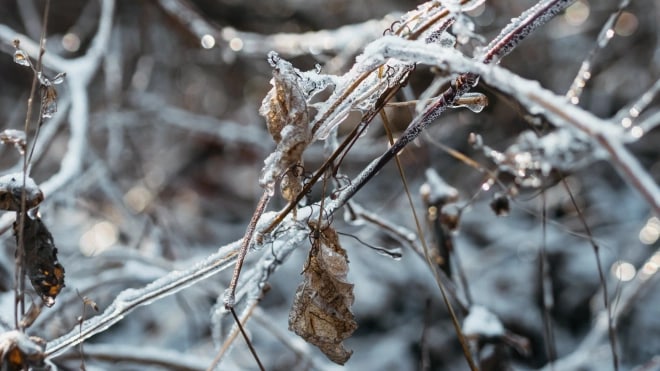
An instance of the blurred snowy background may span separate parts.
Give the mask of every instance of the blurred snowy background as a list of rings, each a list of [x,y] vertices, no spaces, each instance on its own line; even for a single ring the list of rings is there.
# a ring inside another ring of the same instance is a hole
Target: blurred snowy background
[[[173,270],[184,270],[226,244],[241,238],[261,192],[257,179],[264,159],[275,146],[257,109],[270,87],[271,69],[265,57],[273,49],[303,71],[322,65],[325,73],[345,73],[364,46],[378,37],[403,13],[419,5],[412,1],[289,0],[276,2],[191,0],[117,1],[99,54],[90,56],[107,1],[51,1],[45,56],[60,56],[45,65],[68,69],[66,83],[59,86],[58,114],[45,124],[40,134],[32,176],[47,194],[40,213],[53,234],[66,275],[66,286],[53,308],[45,310],[27,332],[50,341],[76,328],[78,316],[96,314],[84,306],[78,292],[96,302],[102,312],[123,289],[141,287]],[[484,370],[548,368],[549,356],[558,359],[557,370],[604,370],[613,368],[594,249],[557,171],[542,180],[546,191],[523,189],[510,202],[510,215],[499,218],[489,207],[496,189],[489,190],[483,174],[448,155],[437,142],[463,153],[489,169],[495,168],[488,158],[468,144],[469,133],[479,133],[488,146],[504,152],[534,120],[513,98],[482,82],[475,90],[487,95],[491,104],[479,114],[463,109],[450,111],[400,155],[419,215],[426,215],[419,190],[430,167],[459,192],[458,206],[467,204],[453,241],[473,303],[489,309],[511,333],[528,340],[528,354],[502,344],[484,346]],[[359,328],[344,344],[355,352],[343,370],[467,370],[466,362],[431,272],[423,259],[379,228],[346,224],[338,213],[333,227],[374,245],[403,249],[400,261],[380,255],[350,236],[340,236],[350,260],[349,281],[355,284],[354,311]],[[562,172],[597,243],[613,309],[622,311],[617,318],[616,340],[622,369],[660,370],[659,220],[648,203],[605,161],[588,161]],[[83,343],[87,369],[143,370],[170,369],[207,369],[220,347],[212,313],[229,281],[229,270],[133,312],[113,327]],[[633,1],[618,18],[610,45],[598,51],[592,75],[578,104],[599,117],[610,118],[653,86],[660,76],[660,0]],[[581,0],[530,37],[501,62],[504,67],[561,95],[567,92],[581,64],[595,46],[600,30],[619,2]],[[267,370],[342,369],[286,329],[288,314],[309,250],[305,241],[270,278],[271,287],[246,327]],[[44,0],[0,0],[0,128],[22,129],[33,74],[14,62],[12,41],[19,34],[38,41]],[[392,223],[414,231],[414,221],[395,166],[391,163],[355,197],[363,207]],[[2,217],[0,264],[0,320],[13,328],[13,282],[15,241],[10,226],[13,214]],[[491,1],[469,13],[477,33],[489,42],[506,23],[534,1]],[[341,171],[352,176],[388,147],[386,135],[378,118],[344,161]],[[657,183],[660,178],[660,131],[655,129],[627,147]],[[256,369],[256,363],[239,337],[219,369]],[[433,78],[433,70],[420,65],[400,99],[417,98]],[[410,122],[412,112],[403,106],[386,109],[398,133]],[[79,369],[81,353],[76,346],[53,360],[63,369]],[[17,170],[18,156],[13,148],[2,146],[0,162],[5,174]],[[318,142],[305,153],[306,168],[317,169],[326,155]],[[548,319],[544,319],[540,248],[545,245],[546,295],[552,304]],[[657,96],[640,119],[660,115]],[[557,349],[547,349],[545,324],[551,327]],[[268,209],[284,208],[285,202],[277,197]],[[460,47],[469,55],[479,39]],[[429,242],[434,238],[431,229],[423,223]],[[45,67],[49,77],[63,71]],[[263,251],[248,258],[248,267]],[[544,199],[547,223],[542,222]],[[466,288],[457,284],[462,298]],[[320,188],[310,197],[318,199]]]

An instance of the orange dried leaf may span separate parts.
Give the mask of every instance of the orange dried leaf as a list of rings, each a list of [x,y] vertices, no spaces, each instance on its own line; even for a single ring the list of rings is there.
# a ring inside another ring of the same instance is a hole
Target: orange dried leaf
[[[323,231],[313,247],[304,274],[303,282],[298,287],[289,316],[289,329],[310,343],[318,347],[329,359],[338,364],[343,364],[352,356],[352,351],[345,348],[342,342],[354,332],[357,326],[350,308],[354,301],[353,284],[347,283],[346,278],[348,270],[348,259],[345,251],[339,244],[337,233],[329,227]]]
[[[39,217],[33,218],[26,216],[24,220],[23,238],[26,269],[26,273],[31,282],[34,289],[40,296],[46,306],[50,307],[55,303],[55,298],[64,286],[64,276],[65,272],[64,267],[57,261],[57,248],[55,247],[53,238],[51,234],[43,223]],[[15,233],[18,241],[18,221],[14,225]]]

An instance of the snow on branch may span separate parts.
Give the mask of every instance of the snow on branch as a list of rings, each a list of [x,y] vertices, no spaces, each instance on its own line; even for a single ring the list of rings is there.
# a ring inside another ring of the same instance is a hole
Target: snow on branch
[[[444,48],[438,45],[406,40],[396,37],[386,36],[370,44],[360,58],[360,62],[367,68],[381,64],[386,60],[394,58],[405,63],[418,63],[438,67],[455,74],[473,73],[479,76],[490,85],[512,96],[532,114],[543,115],[554,125],[560,128],[566,128],[585,134],[598,144],[608,155],[610,160],[619,173],[647,200],[656,214],[660,214],[660,189],[647,172],[622,144],[628,142],[628,135],[622,127],[609,120],[602,119],[579,107],[569,104],[564,96],[558,95],[542,87],[538,82],[522,78],[514,73],[496,65],[487,65],[471,59],[452,49]],[[333,207],[344,205],[341,198]]]

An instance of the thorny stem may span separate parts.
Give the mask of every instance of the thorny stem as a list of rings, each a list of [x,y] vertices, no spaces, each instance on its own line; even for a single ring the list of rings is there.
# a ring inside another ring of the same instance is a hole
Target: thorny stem
[[[265,190],[255,210],[246,230],[238,255],[231,281],[223,299],[226,309],[233,309],[235,302],[235,296],[236,288],[242,267],[248,250],[253,238],[257,223],[264,212],[268,203],[271,198],[271,193],[269,190]]]
[[[361,173],[354,180],[346,189],[337,200],[336,209],[342,206],[349,200],[365,185],[393,158],[406,146],[411,142],[418,137],[421,132],[443,112],[454,103],[456,99],[473,87],[477,80],[477,75],[469,73],[459,76],[450,87],[437,98],[433,103],[428,106],[423,113],[415,118],[397,141],[392,144],[390,148],[371,164]]]

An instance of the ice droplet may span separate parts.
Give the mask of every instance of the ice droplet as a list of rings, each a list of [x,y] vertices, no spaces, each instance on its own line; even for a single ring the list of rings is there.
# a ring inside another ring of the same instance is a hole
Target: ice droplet
[[[398,247],[396,248],[388,249],[381,247],[373,246],[375,247],[371,247],[380,255],[382,255],[391,258],[396,261],[397,261],[401,260],[402,256],[402,249]]]
[[[210,49],[214,47],[216,43],[215,37],[209,34],[205,34],[201,37],[200,42],[201,46],[205,49]]]
[[[28,67],[31,66],[31,61],[30,63],[29,57],[21,50],[19,49],[14,52],[14,62],[20,65]]]
[[[456,108],[463,107],[468,109],[473,112],[478,113],[482,111],[488,104],[488,100],[487,96],[481,93],[466,93],[460,98],[456,101],[453,107]]]

